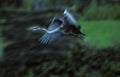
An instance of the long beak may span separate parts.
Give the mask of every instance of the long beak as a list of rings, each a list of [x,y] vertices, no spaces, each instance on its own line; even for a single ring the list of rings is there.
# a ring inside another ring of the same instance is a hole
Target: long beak
[[[82,38],[80,39],[84,38],[84,34],[83,36],[74,34],[72,36],[76,38]]]
[[[80,29],[80,34],[84,36],[87,35],[81,30]]]

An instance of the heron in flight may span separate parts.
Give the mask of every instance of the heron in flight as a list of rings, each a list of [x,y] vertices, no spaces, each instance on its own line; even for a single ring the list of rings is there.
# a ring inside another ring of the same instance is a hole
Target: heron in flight
[[[39,26],[35,26],[27,28],[27,30],[38,31],[43,31],[44,33],[40,39],[39,38],[40,43],[45,44],[51,43],[56,40],[60,38],[61,37],[63,36],[61,35],[73,35],[71,36],[78,35],[86,35],[81,31],[81,27],[77,24],[77,22],[71,14],[72,13],[70,13],[66,10],[65,10],[62,17],[54,17],[52,21],[47,29]]]

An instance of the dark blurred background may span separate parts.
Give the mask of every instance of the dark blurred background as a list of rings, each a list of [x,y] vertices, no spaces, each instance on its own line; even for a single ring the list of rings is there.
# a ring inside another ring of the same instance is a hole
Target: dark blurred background
[[[120,37],[120,0],[0,0],[0,77],[120,77]],[[62,14],[65,9],[68,9],[73,15],[77,21],[79,25],[81,25],[83,31],[85,32],[86,36],[82,38],[65,37],[56,42],[51,44],[51,45],[46,46],[39,44],[38,39],[41,37],[42,33],[36,32],[31,32],[24,30],[27,28],[35,25],[39,25],[48,28],[49,24],[53,17]]]

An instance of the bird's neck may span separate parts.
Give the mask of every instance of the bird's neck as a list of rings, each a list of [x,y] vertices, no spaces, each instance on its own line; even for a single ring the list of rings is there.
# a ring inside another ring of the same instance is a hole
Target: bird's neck
[[[55,33],[59,31],[60,28],[59,27],[53,30],[48,30],[44,28],[42,30],[49,34]]]

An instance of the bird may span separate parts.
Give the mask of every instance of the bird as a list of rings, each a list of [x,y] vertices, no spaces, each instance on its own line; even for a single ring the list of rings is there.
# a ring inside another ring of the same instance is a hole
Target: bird
[[[62,37],[62,35],[70,35],[74,36],[79,35],[84,35],[82,36],[86,35],[81,31],[81,27],[77,24],[77,22],[74,18],[70,12],[67,11],[69,10],[65,10],[62,16],[62,17],[55,16],[52,20],[50,24],[47,29],[43,27],[37,25],[26,29],[29,30],[36,31],[40,32],[38,31],[43,31],[44,33],[40,38],[38,41],[42,44],[47,44],[45,45],[49,44]]]

